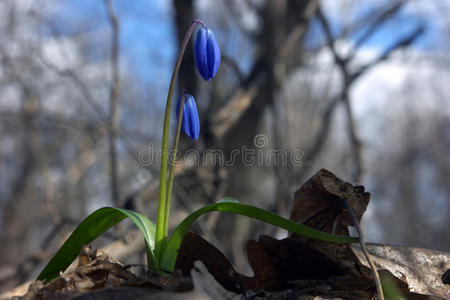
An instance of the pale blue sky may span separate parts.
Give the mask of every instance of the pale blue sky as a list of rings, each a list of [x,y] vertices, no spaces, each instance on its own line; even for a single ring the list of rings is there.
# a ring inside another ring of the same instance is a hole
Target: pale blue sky
[[[116,0],[114,2],[121,24],[121,42],[122,58],[130,69],[138,74],[146,83],[150,82],[155,83],[170,79],[170,72],[176,52],[176,37],[173,24],[173,19],[170,2],[136,0],[134,1]],[[382,28],[368,40],[365,46],[372,48],[377,47],[381,49],[388,46],[399,37],[413,31],[417,24],[425,24],[427,31],[416,43],[414,47],[421,50],[436,50],[437,41],[446,35],[438,25],[434,18],[412,13],[411,10],[405,10],[400,16],[387,22]],[[53,10],[52,21],[63,34],[70,34],[81,29],[87,30],[108,29],[103,1],[78,0],[76,1],[63,1],[57,10]],[[325,11],[329,16],[335,33],[340,32],[343,22],[347,21],[348,17],[327,11],[325,6]],[[313,24],[309,37],[310,44],[313,48],[317,44],[312,40],[316,40],[321,33],[320,25]],[[367,14],[372,7],[368,4],[359,6],[358,10],[353,12],[354,16],[362,16]],[[90,49],[92,58],[96,59],[96,51],[95,46]],[[232,52],[232,44],[221,50],[224,52]],[[245,70],[249,67],[248,62],[237,62],[246,66]],[[236,42],[236,38],[230,40]]]

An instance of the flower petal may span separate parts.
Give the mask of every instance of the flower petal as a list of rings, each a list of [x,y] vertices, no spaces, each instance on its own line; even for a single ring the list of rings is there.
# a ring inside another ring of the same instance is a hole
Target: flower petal
[[[198,70],[200,74],[205,80],[209,80],[213,78],[216,74],[218,70],[220,63],[221,58],[220,49],[211,30],[202,26],[197,32],[196,37],[194,44],[194,60]]]
[[[183,115],[181,127],[182,131],[192,139],[197,140],[199,135],[200,130],[200,126],[198,113],[195,100],[191,94],[185,94],[185,103],[183,109]],[[181,95],[178,100],[176,109],[177,115],[177,120],[178,118],[181,101],[183,95]]]

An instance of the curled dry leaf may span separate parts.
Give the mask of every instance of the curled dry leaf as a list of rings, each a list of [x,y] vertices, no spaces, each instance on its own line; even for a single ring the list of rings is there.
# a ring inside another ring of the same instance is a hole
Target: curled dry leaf
[[[343,199],[346,198],[359,222],[366,209],[370,199],[370,193],[366,192],[364,187],[359,185],[353,185],[340,179],[330,171],[321,169],[306,182],[296,191],[293,205],[290,215],[290,219],[297,222],[325,232],[344,235],[348,235],[348,226],[353,226],[353,223],[348,213],[344,209],[344,204]],[[295,238],[325,254],[329,259],[339,265],[341,269],[346,269],[348,273],[358,276],[363,276],[371,280],[371,273],[366,270],[360,270],[357,266],[358,261],[347,245],[343,244],[336,244],[307,239],[292,233],[292,237]]]
[[[342,199],[347,198],[359,222],[366,209],[370,199],[370,194],[364,191],[364,186],[355,186],[340,179],[330,171],[322,169],[306,182],[296,191],[293,205],[290,215],[290,219],[297,222],[325,232],[339,234],[348,234],[347,227],[353,225],[352,221],[347,212],[343,211],[343,204]]]

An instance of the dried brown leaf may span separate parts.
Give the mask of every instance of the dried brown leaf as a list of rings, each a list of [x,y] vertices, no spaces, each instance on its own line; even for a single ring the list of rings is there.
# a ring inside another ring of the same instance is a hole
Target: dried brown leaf
[[[383,269],[387,270],[397,278],[407,283],[410,291],[418,294],[431,295],[450,299],[450,285],[443,282],[445,279],[445,274],[450,268],[450,253],[426,249],[410,247],[373,244],[367,244],[367,248],[378,269]],[[351,248],[363,266],[368,266],[360,247],[352,244]]]
[[[25,300],[32,299],[62,299],[80,293],[92,290],[122,285],[125,281],[136,278],[133,274],[121,264],[100,250],[91,251],[90,246],[83,246],[80,253],[80,259],[77,267],[74,271],[62,274],[45,285],[41,282],[37,281],[31,284],[27,293],[21,299]]]
[[[321,169],[295,192],[295,196],[293,206],[291,210],[290,219],[297,222],[325,232],[340,234],[348,234],[347,226],[353,226],[351,218],[343,210],[342,198],[347,198],[352,209],[359,220],[360,220],[368,205],[370,198],[370,194],[364,191],[364,186],[355,186],[340,179],[329,170]]]
[[[293,238],[287,238],[280,240],[265,235],[261,235],[258,241],[249,240],[247,243],[247,252],[248,260],[254,272],[254,277],[251,278],[245,277],[246,290],[259,290],[278,291],[283,289],[289,281],[305,279],[318,280],[328,279],[329,277],[342,274],[337,265],[320,252],[315,249],[304,244],[298,240]]]
[[[244,288],[243,282],[240,274],[236,272],[229,260],[219,250],[204,239],[201,236],[191,232],[187,232],[180,247],[175,269],[180,269],[185,276],[189,276],[191,271],[194,267],[194,261],[202,261],[210,272],[216,279],[220,283],[228,290],[236,292],[242,292]]]

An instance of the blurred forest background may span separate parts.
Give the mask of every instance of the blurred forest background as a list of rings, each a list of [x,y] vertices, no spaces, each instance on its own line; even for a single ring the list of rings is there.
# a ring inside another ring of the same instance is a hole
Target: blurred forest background
[[[178,164],[172,209],[173,224],[200,206],[217,201],[226,195],[288,216],[294,191],[320,168],[329,169],[345,180],[362,183],[373,196],[363,221],[367,241],[410,245],[448,251],[450,247],[450,32],[450,0],[374,0],[223,0],[219,1],[137,0],[0,0],[0,290],[34,278],[77,224],[96,208],[112,205],[134,209],[155,220],[159,171],[157,160],[162,131],[162,118],[170,77],[180,42],[194,18],[199,17],[213,30],[222,52],[222,62],[217,76],[211,82],[205,83],[195,70],[190,43],[181,68],[179,86],[187,89],[196,99],[201,120],[200,139],[195,143],[182,136],[182,151],[202,155],[209,149],[222,153],[227,162],[235,149],[250,149],[271,153],[295,154],[297,164],[277,162],[276,155],[263,163],[247,163],[239,156],[231,165],[209,160],[193,163],[183,155]],[[213,213],[203,218],[192,228],[226,253],[239,271],[248,272],[244,249],[246,240],[262,233],[284,235],[274,228],[245,218]],[[108,245],[112,254],[126,263],[145,263],[143,241],[128,222],[97,240],[96,246]]]

